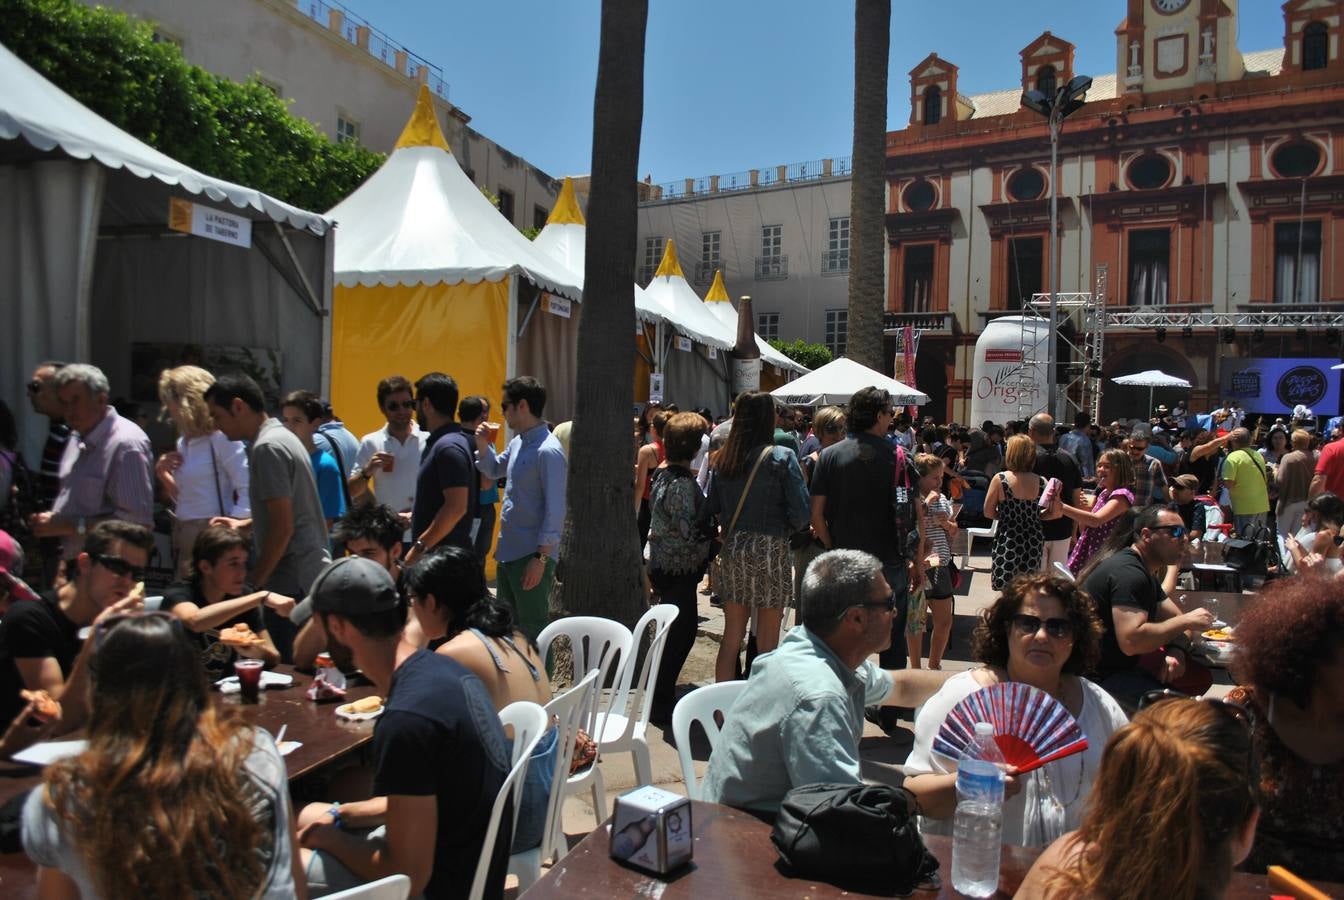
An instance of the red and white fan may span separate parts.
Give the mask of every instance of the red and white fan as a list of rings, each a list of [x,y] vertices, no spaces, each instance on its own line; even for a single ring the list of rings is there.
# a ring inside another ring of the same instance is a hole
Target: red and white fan
[[[985,687],[963,699],[952,708],[935,738],[932,750],[952,759],[958,759],[974,739],[974,727],[977,722],[988,722],[994,726],[996,742],[1006,762],[1023,774],[1053,761],[1087,750],[1088,741],[1073,715],[1057,700],[1042,690],[1022,683],[1008,682]]]

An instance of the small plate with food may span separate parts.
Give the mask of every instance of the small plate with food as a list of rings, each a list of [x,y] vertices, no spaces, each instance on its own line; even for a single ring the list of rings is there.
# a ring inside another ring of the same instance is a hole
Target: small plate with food
[[[383,698],[376,696],[370,696],[336,707],[335,712],[338,717],[351,721],[366,721],[376,718],[382,714],[385,708]]]
[[[1202,632],[1202,636],[1207,640],[1219,642],[1229,642],[1234,641],[1234,631],[1230,628],[1215,628]]]
[[[219,641],[227,646],[236,647],[252,647],[264,642],[263,638],[251,630],[250,626],[245,623],[238,624],[224,628],[219,631]]]

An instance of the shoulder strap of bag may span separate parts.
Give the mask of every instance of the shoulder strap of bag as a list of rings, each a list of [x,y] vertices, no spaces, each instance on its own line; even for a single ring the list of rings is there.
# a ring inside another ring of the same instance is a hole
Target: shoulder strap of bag
[[[894,449],[895,463],[895,469],[893,473],[893,485],[909,488],[911,486],[909,475],[907,458],[903,447],[898,444]]]
[[[768,444],[757,459],[750,473],[741,495],[732,519],[724,535],[725,541],[734,530],[744,506],[745,501],[759,469],[765,458],[769,456],[774,448]]]
[[[213,435],[207,439],[212,464],[212,468],[215,490],[221,516],[228,516],[231,510],[225,507],[220,483],[218,467],[214,445],[214,440]]]
[[[330,435],[324,435],[338,467],[340,485],[346,509],[352,508],[352,504],[347,481],[348,476],[336,439]]]

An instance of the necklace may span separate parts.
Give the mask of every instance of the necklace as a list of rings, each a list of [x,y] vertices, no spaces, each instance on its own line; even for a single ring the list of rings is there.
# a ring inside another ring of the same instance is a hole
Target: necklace
[[[1049,764],[1041,767],[1040,772],[1042,777],[1045,795],[1048,801],[1058,805],[1062,810],[1076,803],[1081,793],[1081,789],[1086,780],[1086,754],[1080,754],[1080,771],[1073,795],[1069,800],[1063,801],[1055,794],[1052,782],[1048,774]]]

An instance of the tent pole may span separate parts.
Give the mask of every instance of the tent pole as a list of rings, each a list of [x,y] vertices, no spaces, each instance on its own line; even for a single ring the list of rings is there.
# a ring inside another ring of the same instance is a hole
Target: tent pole
[[[272,224],[288,256],[290,262],[309,300],[320,315],[326,314],[321,301],[314,291],[305,271],[298,261],[296,253],[281,224],[273,221]]]

